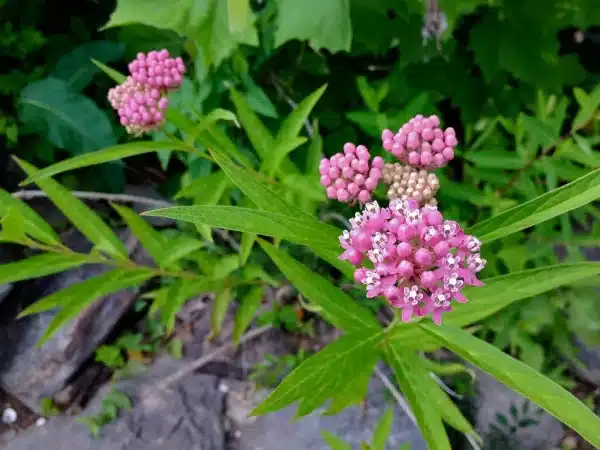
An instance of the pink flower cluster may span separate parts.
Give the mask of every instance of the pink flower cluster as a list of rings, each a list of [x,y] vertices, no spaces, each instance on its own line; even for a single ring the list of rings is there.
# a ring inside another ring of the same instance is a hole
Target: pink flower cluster
[[[181,58],[170,58],[168,50],[164,49],[160,51],[152,51],[147,54],[139,53],[136,59],[129,64],[130,76],[121,84],[109,90],[108,98],[112,106],[119,114],[120,122],[126,129],[129,134],[140,135],[158,127],[164,122],[168,101],[167,95],[169,91],[178,88],[181,84],[185,70],[185,67]]]
[[[474,237],[466,234],[456,222],[444,219],[436,207],[426,206],[421,209],[416,201],[393,199],[388,208],[380,208],[377,202],[367,203],[362,213],[356,213],[355,218],[351,219],[352,229],[344,232],[340,238],[341,245],[345,250],[339,259],[345,259],[358,268],[354,274],[355,280],[365,285],[368,297],[384,296],[392,306],[402,309],[402,320],[407,323],[414,316],[431,315],[435,323],[441,324],[443,313],[452,310],[452,301],[463,303],[468,301],[461,291],[466,285],[479,286],[484,285],[475,275],[484,268],[486,262],[479,254],[481,242]]]
[[[371,201],[371,193],[377,186],[383,174],[384,160],[380,157],[376,157],[370,162],[371,156],[367,148],[362,145],[356,146],[351,143],[346,143],[343,148],[344,152],[335,154],[330,158],[322,159],[319,168],[321,176],[321,184],[327,188],[327,194],[329,198],[336,199],[341,202],[352,202],[357,199],[363,203]]]
[[[139,83],[152,87],[164,89],[174,89],[179,88],[182,82],[185,71],[185,65],[180,57],[170,59],[168,50],[164,49],[159,51],[150,51],[147,55],[143,53],[139,53],[136,60],[132,61],[129,65],[129,70],[133,79]]]
[[[440,119],[434,115],[427,118],[421,115],[417,115],[402,126],[396,134],[387,129],[382,132],[383,147],[386,151],[390,152],[402,162],[418,168],[429,169],[441,168],[454,158],[454,149],[458,143],[454,128],[440,129]]]

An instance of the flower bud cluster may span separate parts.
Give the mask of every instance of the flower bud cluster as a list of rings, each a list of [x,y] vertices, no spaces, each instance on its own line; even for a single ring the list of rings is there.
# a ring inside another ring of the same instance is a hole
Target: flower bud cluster
[[[390,200],[398,198],[402,200],[415,199],[421,207],[427,205],[434,206],[438,205],[436,199],[434,198],[439,188],[439,181],[435,174],[429,173],[423,169],[419,169],[409,166],[404,166],[398,163],[385,164],[383,171],[383,182],[389,186],[387,195]]]
[[[168,50],[164,49],[160,51],[152,51],[147,54],[139,53],[136,59],[129,64],[130,76],[121,84],[109,90],[108,98],[112,106],[119,114],[120,122],[126,129],[129,134],[140,135],[158,127],[164,123],[168,100],[167,95],[170,90],[179,88],[182,82],[185,67],[181,58],[170,58]]]
[[[402,162],[417,168],[430,169],[435,169],[443,167],[454,158],[454,149],[458,142],[453,128],[440,129],[440,119],[434,115],[426,118],[421,115],[417,115],[401,127],[396,134],[387,129],[382,132],[382,140],[384,149],[394,155]]]
[[[392,199],[388,208],[382,208],[375,202],[366,204],[363,211],[350,220],[352,228],[339,237],[344,251],[340,258],[347,260],[357,268],[354,274],[355,280],[365,285],[368,297],[384,296],[392,306],[402,309],[402,320],[407,323],[414,315],[419,317],[430,315],[436,324],[440,324],[444,313],[452,310],[453,302],[464,303],[468,300],[461,291],[467,286],[482,286],[476,275],[485,267],[486,262],[479,254],[481,244],[478,239],[465,233],[456,222],[444,219],[441,213],[434,207],[427,206],[420,208],[415,200]]]
[[[322,159],[319,167],[321,184],[326,187],[328,197],[343,202],[351,203],[358,199],[361,203],[368,203],[372,197],[372,192],[377,186],[383,174],[384,160],[380,157],[375,157],[371,162],[371,156],[367,148],[362,145],[356,146],[351,143],[346,143],[343,148],[344,152],[335,154],[330,158]]]

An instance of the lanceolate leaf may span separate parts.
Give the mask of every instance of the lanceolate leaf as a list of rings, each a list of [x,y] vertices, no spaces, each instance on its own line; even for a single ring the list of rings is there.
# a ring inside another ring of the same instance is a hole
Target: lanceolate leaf
[[[161,264],[163,259],[169,252],[160,233],[157,231],[135,212],[124,206],[116,204],[111,205],[120,215],[136,237],[158,266],[162,266]]]
[[[262,161],[270,157],[270,153],[274,145],[274,138],[253,110],[252,110],[245,97],[232,88],[230,95],[231,99],[235,106],[238,116],[249,139]]]
[[[0,265],[0,284],[16,282],[45,276],[64,271],[81,265],[87,262],[85,255],[69,254],[60,254],[46,253],[38,255],[16,262]]]
[[[23,311],[19,317],[58,308],[60,309],[37,344],[43,344],[48,339],[63,325],[72,319],[95,300],[109,294],[139,285],[153,276],[153,271],[146,269],[125,270],[122,268],[118,268],[76,284],[54,293],[38,301]]]
[[[91,62],[99,68],[103,72],[116,82],[118,85],[126,81],[126,76],[108,66],[97,60],[91,57]]]
[[[215,337],[220,334],[223,322],[227,313],[228,307],[233,299],[231,287],[224,287],[218,291],[212,303],[211,318],[211,327],[212,329],[211,336]]]
[[[76,227],[92,242],[96,245],[96,248],[111,255],[126,259],[128,255],[127,249],[106,223],[93,211],[82,202],[76,198],[66,189],[54,180],[48,178],[43,180],[38,180],[37,184],[48,196],[49,198]],[[16,161],[28,175],[36,175],[37,169],[28,163],[15,158]]]
[[[4,216],[10,208],[14,208],[19,211],[24,219],[24,225],[26,234],[38,240],[43,243],[54,245],[60,244],[60,239],[48,223],[26,204],[13,196],[4,190],[0,188],[0,217]]]
[[[432,324],[419,324],[423,330],[437,339],[445,346],[461,357],[477,366],[508,386],[534,402],[578,433],[596,447],[600,447],[600,419],[587,406],[566,390],[528,365],[513,358],[490,344],[473,336],[456,326],[446,325],[439,327]]]
[[[556,288],[600,273],[600,263],[588,262],[582,263],[555,265],[522,271],[500,276],[484,279],[485,287],[467,288],[463,291],[468,299],[469,303],[456,305],[454,310],[444,316],[444,324],[449,323],[460,326],[465,326],[482,320],[505,308],[515,302],[538,295]],[[424,336],[417,326],[400,324],[390,334],[390,339],[397,339],[405,345],[418,345]]]
[[[354,300],[328,281],[274,246],[263,241],[259,241],[262,247],[282,272],[301,293],[312,302],[321,308],[321,315],[327,320],[339,328],[346,331],[358,331],[367,329],[376,330],[380,328],[379,323],[368,309],[360,305]]]
[[[424,438],[427,443],[430,450],[451,450],[451,446],[443,425],[441,416],[435,404],[428,395],[422,379],[423,373],[419,371],[414,371],[413,368],[419,364],[418,357],[413,351],[402,350],[398,345],[388,345],[386,348],[386,359],[393,369],[402,392],[406,397]]]
[[[351,446],[338,437],[330,433],[323,429],[322,434],[323,438],[329,446],[331,450],[352,450]]]
[[[234,329],[233,334],[233,340],[237,343],[244,332],[250,324],[254,315],[255,315],[261,304],[265,295],[265,286],[258,286],[253,288],[242,298],[240,306],[236,312]]]
[[[116,140],[110,123],[105,113],[97,107],[93,101],[81,94],[71,89],[67,83],[60,79],[49,77],[31,84],[21,91],[19,102],[19,113],[21,120],[57,147],[77,153],[87,152],[115,144]]]
[[[274,213],[246,208],[225,206],[183,206],[160,209],[146,212],[144,215],[163,217],[191,222],[197,224],[203,224],[218,228],[222,228],[236,231],[247,232],[284,239],[313,248],[322,248],[329,249],[337,247],[337,228],[309,219],[302,219]]]
[[[299,400],[299,415],[308,414],[342,391],[351,380],[371,373],[379,357],[379,346],[384,336],[381,330],[363,330],[342,337],[302,363],[250,414],[255,415],[260,415],[279,410]]]
[[[393,419],[393,413],[392,409],[387,409],[379,421],[375,429],[371,443],[371,450],[384,450],[388,439],[391,432]]]
[[[274,172],[278,169],[281,162],[284,158],[293,148],[290,147],[290,143],[296,140],[305,122],[318,101],[326,90],[327,85],[323,85],[301,102],[285,120],[281,126],[276,136],[273,150],[267,161],[272,161],[272,166],[268,166],[269,172]]]
[[[174,140],[170,141],[162,141],[158,142],[142,141],[129,143],[110,147],[64,160],[40,170],[19,184],[24,185],[62,173],[71,170],[91,166],[121,159],[137,155],[165,150],[179,150],[188,151],[191,149],[180,141]]]
[[[584,176],[562,187],[549,192],[543,195],[491,218],[479,223],[467,230],[468,233],[476,236],[484,242],[488,243],[494,240],[546,221],[591,202],[600,198],[600,169],[596,169]]]

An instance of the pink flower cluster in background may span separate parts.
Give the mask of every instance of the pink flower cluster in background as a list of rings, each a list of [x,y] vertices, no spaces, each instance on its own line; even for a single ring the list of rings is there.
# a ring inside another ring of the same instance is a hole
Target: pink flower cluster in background
[[[441,168],[454,158],[454,149],[458,142],[453,128],[440,129],[440,119],[434,115],[427,118],[421,115],[417,115],[401,127],[396,134],[387,129],[382,132],[382,140],[384,149],[392,154],[402,162],[417,168],[430,169]]]
[[[465,233],[456,222],[444,219],[441,213],[434,207],[419,208],[416,201],[393,199],[388,208],[381,208],[376,202],[368,203],[362,213],[357,213],[351,221],[352,229],[344,232],[339,240],[345,252],[340,256],[359,268],[354,272],[355,280],[365,285],[368,297],[384,296],[392,306],[402,309],[402,318],[406,323],[414,316],[430,315],[436,324],[441,324],[442,314],[452,310],[452,301],[463,303],[467,301],[461,290],[467,286],[482,286],[476,274],[484,268],[486,262],[479,254],[481,244],[476,238]]]
[[[356,146],[351,143],[346,143],[343,149],[345,153],[337,153],[330,158],[321,160],[319,169],[321,176],[321,184],[327,188],[327,194],[329,198],[336,199],[341,202],[352,202],[358,199],[362,204],[370,201],[372,192],[377,186],[383,174],[384,160],[380,157],[375,157],[371,162],[371,156],[367,148],[362,145]]]
[[[151,51],[147,54],[139,53],[136,59],[129,64],[130,76],[121,84],[109,90],[108,98],[112,106],[119,114],[120,122],[130,134],[140,135],[158,127],[164,122],[168,102],[167,95],[169,91],[179,88],[182,82],[185,71],[185,66],[181,58],[170,58],[168,50],[164,49],[159,51]]]

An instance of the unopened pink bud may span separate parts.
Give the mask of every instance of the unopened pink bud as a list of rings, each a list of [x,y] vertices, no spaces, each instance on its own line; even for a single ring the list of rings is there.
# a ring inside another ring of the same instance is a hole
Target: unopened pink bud
[[[363,203],[366,203],[370,201],[371,200],[371,196],[370,192],[366,190],[363,190],[359,192],[358,197],[359,201]]]

